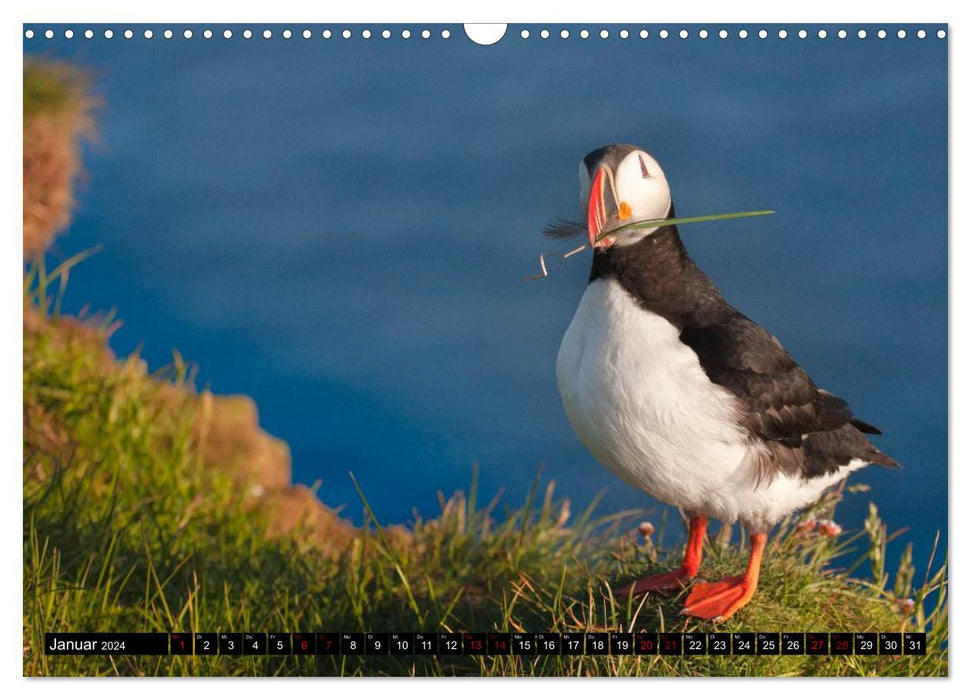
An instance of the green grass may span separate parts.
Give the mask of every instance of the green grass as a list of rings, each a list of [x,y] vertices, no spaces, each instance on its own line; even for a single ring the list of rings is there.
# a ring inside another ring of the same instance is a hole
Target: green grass
[[[104,338],[112,324],[105,318],[95,333],[76,332],[56,313],[70,263],[51,273],[33,265],[25,279],[25,307],[38,312],[24,338],[24,673],[29,676],[478,675],[554,676],[619,675],[758,676],[947,675],[947,607],[945,571],[914,573],[906,560],[891,581],[883,553],[888,536],[875,510],[862,529],[830,538],[785,524],[771,538],[758,591],[752,603],[723,625],[686,620],[677,615],[685,595],[617,600],[611,587],[676,563],[679,552],[661,552],[630,532],[632,513],[593,519],[594,504],[576,517],[539,477],[526,503],[511,511],[495,500],[483,504],[473,481],[469,493],[444,500],[434,520],[416,519],[410,539],[382,529],[363,499],[367,527],[341,557],[325,557],[300,536],[268,538],[266,515],[244,504],[240,487],[227,472],[203,461],[196,436],[192,374],[177,356],[172,365],[151,375],[137,356],[118,362],[105,359]],[[523,657],[53,657],[41,653],[44,632],[93,631],[685,631],[927,631],[929,652],[926,656],[842,657],[645,657],[641,656]],[[701,573],[709,579],[742,571],[747,551],[714,538],[707,544]],[[867,582],[830,569],[833,558],[855,548],[869,569]],[[825,499],[814,509],[817,517],[832,517],[839,493]],[[910,597],[916,602],[913,614],[902,613],[896,599]],[[381,484],[362,483],[362,499]]]
[[[55,115],[70,111],[77,111],[89,100],[87,79],[82,72],[66,64],[29,60],[24,63],[23,76],[23,106],[25,119],[29,119],[40,114]]]

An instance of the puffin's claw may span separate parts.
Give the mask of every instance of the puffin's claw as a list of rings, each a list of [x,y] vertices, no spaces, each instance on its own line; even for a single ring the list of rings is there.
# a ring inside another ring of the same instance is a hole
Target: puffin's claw
[[[692,574],[683,566],[673,571],[649,575],[619,589],[614,593],[619,597],[626,597],[631,594],[636,595],[651,593],[669,592],[679,590],[690,582]]]

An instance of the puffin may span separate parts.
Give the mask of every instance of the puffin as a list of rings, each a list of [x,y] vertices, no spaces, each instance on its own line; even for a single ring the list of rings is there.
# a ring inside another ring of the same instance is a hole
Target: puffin
[[[611,144],[587,154],[580,163],[581,204],[587,209],[586,231],[594,255],[588,283],[558,351],[555,376],[565,412],[579,440],[606,467],[630,485],[680,509],[688,521],[688,534],[682,564],[674,571],[646,576],[616,591],[622,596],[690,589],[681,614],[697,618],[723,622],[748,603],[756,590],[769,531],[785,516],[816,501],[824,491],[870,463],[896,469],[900,465],[870,442],[867,436],[882,432],[853,415],[846,401],[817,386],[776,337],[731,306],[689,256],[674,224],[613,231],[633,222],[675,218],[671,192],[664,170],[648,152],[631,144]],[[696,580],[709,518],[742,523],[750,535],[750,556],[743,574],[715,582]],[[547,231],[555,238],[583,230],[583,224],[564,224]]]

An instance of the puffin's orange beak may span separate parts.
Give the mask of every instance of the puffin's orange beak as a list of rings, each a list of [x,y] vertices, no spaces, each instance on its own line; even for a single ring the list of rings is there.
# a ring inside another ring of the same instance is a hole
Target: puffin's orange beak
[[[604,232],[612,230],[612,225],[628,220],[632,217],[632,208],[626,201],[620,201],[615,187],[613,173],[605,166],[600,166],[597,171],[591,184],[591,190],[588,205],[588,229],[589,241],[592,248],[606,248],[614,243],[614,236],[610,235],[600,238]],[[609,203],[605,195],[609,185],[610,196]]]
[[[598,241],[598,237],[606,224],[607,214],[604,198],[605,170],[601,167],[597,171],[591,185],[588,207],[588,235],[591,248],[605,247],[610,244],[609,239]]]

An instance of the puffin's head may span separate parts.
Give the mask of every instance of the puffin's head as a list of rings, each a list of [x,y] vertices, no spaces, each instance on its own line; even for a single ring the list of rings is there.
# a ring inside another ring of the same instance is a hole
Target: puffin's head
[[[669,186],[664,173],[655,159],[643,150],[628,144],[615,144],[600,148],[588,154],[580,163],[581,204],[587,210],[587,230],[591,247],[600,248],[630,245],[656,232],[658,227],[629,230],[597,240],[601,233],[635,221],[668,218],[672,203]]]

